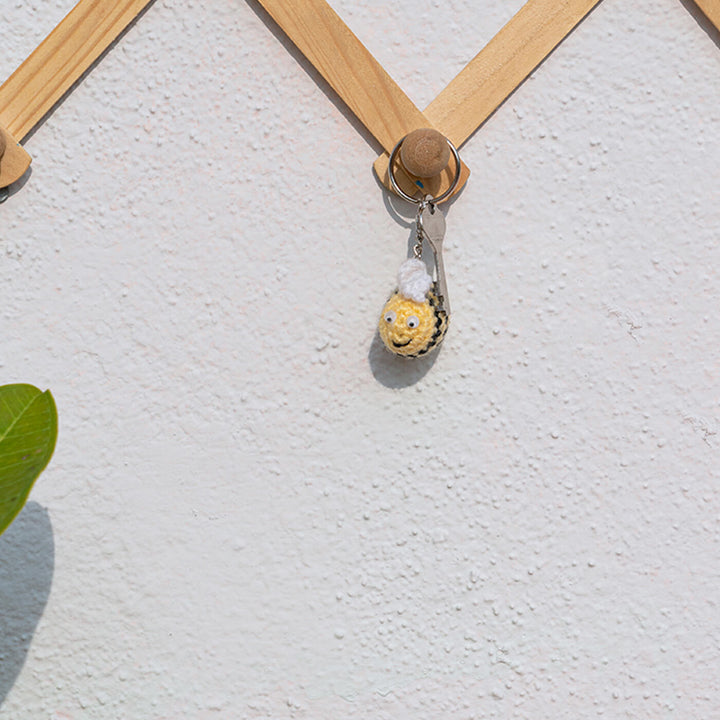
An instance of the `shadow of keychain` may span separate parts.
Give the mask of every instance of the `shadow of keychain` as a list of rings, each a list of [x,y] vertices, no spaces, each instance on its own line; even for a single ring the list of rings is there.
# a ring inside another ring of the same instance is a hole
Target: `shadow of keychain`
[[[413,249],[413,257],[401,264],[397,277],[397,287],[384,306],[378,326],[379,334],[386,348],[394,354],[408,358],[416,358],[424,356],[439,346],[446,334],[449,321],[450,309],[442,249],[446,226],[444,215],[438,205],[452,194],[460,178],[461,164],[458,151],[450,141],[440,135],[442,143],[446,145],[455,162],[455,175],[448,189],[436,197],[429,195],[419,198],[411,196],[400,187],[395,176],[395,163],[406,137],[396,144],[389,158],[389,177],[394,191],[407,201],[417,205],[415,224],[416,240]],[[430,275],[422,258],[424,240],[433,251],[435,279]]]

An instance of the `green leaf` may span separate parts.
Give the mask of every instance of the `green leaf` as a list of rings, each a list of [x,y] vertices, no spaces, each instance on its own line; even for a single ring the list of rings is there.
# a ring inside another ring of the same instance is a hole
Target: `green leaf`
[[[47,465],[53,453],[57,435],[57,414],[54,400],[49,391],[42,392],[34,386],[22,384],[0,386],[0,535],[7,528],[23,507],[35,480]]]

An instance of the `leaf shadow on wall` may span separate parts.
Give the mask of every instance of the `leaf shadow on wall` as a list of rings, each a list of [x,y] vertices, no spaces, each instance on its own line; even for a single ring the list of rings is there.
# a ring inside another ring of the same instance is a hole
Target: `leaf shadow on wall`
[[[35,502],[29,502],[11,525],[0,538],[0,709],[13,686],[24,664],[36,627],[43,613],[49,596],[54,570],[54,543],[52,527],[47,510]]]

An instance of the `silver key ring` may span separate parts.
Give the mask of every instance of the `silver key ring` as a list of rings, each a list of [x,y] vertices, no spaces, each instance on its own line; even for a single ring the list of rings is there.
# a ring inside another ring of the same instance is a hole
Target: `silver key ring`
[[[388,172],[392,187],[399,196],[408,201],[415,204],[419,204],[427,201],[427,197],[419,199],[409,195],[401,189],[395,177],[394,168],[395,161],[401,146],[406,136],[395,145],[390,155],[389,160]],[[458,151],[451,141],[446,138],[446,141],[455,160],[456,167],[454,176],[449,188],[443,193],[429,201],[433,205],[441,202],[449,196],[455,189],[459,181],[461,172],[461,163]]]

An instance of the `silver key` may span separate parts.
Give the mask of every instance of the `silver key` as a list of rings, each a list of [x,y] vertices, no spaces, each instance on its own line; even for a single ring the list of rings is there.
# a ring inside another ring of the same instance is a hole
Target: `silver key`
[[[428,241],[434,253],[438,292],[440,296],[441,307],[450,315],[450,310],[442,252],[442,245],[446,228],[445,217],[438,207],[428,204],[422,211],[418,218],[418,230]]]

